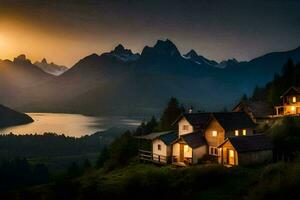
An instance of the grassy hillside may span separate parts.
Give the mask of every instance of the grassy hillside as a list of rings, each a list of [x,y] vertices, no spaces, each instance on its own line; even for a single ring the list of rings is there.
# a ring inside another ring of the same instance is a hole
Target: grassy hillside
[[[55,183],[33,187],[20,192],[12,192],[8,195],[15,197],[22,196],[22,199],[42,199],[46,200],[55,199],[153,199],[157,198],[162,199],[192,199],[231,200],[237,199],[254,200],[281,199],[289,198],[298,193],[295,189],[300,186],[300,161],[299,159],[292,163],[278,163],[252,168],[244,168],[240,167],[226,168],[216,165],[197,166],[188,168],[176,168],[168,166],[164,167],[159,167],[147,164],[132,164],[124,168],[108,172],[102,169],[89,171],[82,177],[70,180],[57,181]]]

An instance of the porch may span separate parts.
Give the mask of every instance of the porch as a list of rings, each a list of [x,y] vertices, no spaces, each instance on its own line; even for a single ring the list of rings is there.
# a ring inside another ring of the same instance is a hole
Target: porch
[[[180,158],[179,156],[172,156],[172,164],[176,166],[188,166],[193,164],[192,161],[192,157],[184,157]]]
[[[275,106],[276,112],[276,116],[292,115],[300,115],[300,106],[298,105],[286,105],[282,106]]]

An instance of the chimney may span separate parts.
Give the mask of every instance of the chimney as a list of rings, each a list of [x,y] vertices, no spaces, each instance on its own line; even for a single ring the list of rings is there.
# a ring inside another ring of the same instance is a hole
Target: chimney
[[[191,106],[189,110],[190,115],[193,111],[193,107]]]

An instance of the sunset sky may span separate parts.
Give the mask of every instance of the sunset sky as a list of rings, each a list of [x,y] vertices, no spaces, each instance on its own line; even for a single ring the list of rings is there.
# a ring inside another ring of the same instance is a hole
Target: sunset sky
[[[145,45],[153,45],[157,39],[171,39],[178,47],[181,52],[185,53],[192,48],[204,56],[218,61],[234,57],[240,60],[247,60],[271,51],[289,50],[300,46],[300,0],[212,0],[208,1],[202,0],[195,1],[189,0],[185,1],[177,0],[162,1],[156,0],[123,0],[101,0],[43,0],[0,0],[0,59],[11,59],[19,54],[25,53],[33,61],[45,58],[56,63],[71,66],[81,58],[93,53],[99,54],[110,50],[115,46],[120,43],[136,52],[140,52]]]

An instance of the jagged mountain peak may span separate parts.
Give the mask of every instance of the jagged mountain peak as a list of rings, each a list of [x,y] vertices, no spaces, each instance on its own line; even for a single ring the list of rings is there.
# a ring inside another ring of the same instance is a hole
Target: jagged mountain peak
[[[120,44],[116,46],[114,50],[116,52],[124,52],[125,50],[124,46],[121,44]]]
[[[166,60],[176,58],[181,58],[181,55],[179,51],[176,46],[171,40],[167,39],[168,40],[158,40],[154,46],[153,47],[145,46],[142,52],[141,57],[142,61],[153,62],[164,59]]]
[[[30,63],[31,65],[31,60],[27,59],[26,55],[24,54],[22,54],[14,58],[13,62],[16,63]]]
[[[130,49],[126,49],[122,44],[118,44],[111,52],[107,53],[103,53],[102,56],[108,56],[108,57],[116,59],[123,62],[127,62],[136,61],[139,57],[141,55],[137,54],[133,54],[131,50]]]
[[[193,49],[191,49],[188,53],[184,55],[187,59],[188,58],[198,57],[198,56],[197,52]]]
[[[46,58],[43,58],[41,62],[41,63],[46,64],[48,64]]]
[[[171,40],[167,39],[164,41],[162,40],[158,40],[154,47],[154,49],[158,50],[159,52],[160,53],[172,55],[180,55],[180,54],[176,46]]]
[[[38,61],[33,64],[37,66],[45,72],[56,76],[60,75],[66,71],[68,70],[68,68],[64,66],[58,65],[52,62],[50,63],[48,63],[46,58],[44,58],[40,61],[42,62],[38,62]]]
[[[22,54],[18,56],[17,55],[16,59],[23,60],[27,60],[26,55],[24,54]]]
[[[184,55],[184,58],[189,60],[199,65],[210,66],[215,67],[219,64],[216,61],[212,60],[210,60],[201,55],[198,55],[196,51],[192,49],[188,53]]]

